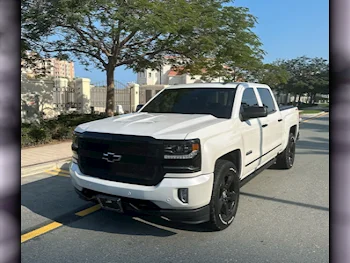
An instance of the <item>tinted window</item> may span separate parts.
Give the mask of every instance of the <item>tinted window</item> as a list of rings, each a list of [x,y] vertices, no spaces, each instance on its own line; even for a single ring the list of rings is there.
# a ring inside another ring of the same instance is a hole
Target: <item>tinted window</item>
[[[258,101],[253,89],[251,88],[247,88],[249,89],[245,89],[245,90],[242,97],[241,108],[241,112],[244,111],[244,108],[254,106],[258,106]]]
[[[218,88],[193,88],[189,89],[167,89],[162,92],[143,109],[142,112],[157,113],[170,113],[193,114],[209,114],[219,118],[230,118],[231,116],[233,103],[236,89],[232,89],[226,88],[222,89]]]
[[[261,98],[262,102],[265,107],[267,107],[268,113],[271,113],[276,111],[275,105],[273,99],[269,90],[264,88],[258,88],[258,91]]]

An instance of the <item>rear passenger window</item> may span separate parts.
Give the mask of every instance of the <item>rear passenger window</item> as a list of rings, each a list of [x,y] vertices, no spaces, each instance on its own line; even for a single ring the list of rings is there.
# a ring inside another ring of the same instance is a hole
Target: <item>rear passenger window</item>
[[[268,108],[267,109],[268,113],[272,113],[276,111],[275,105],[273,99],[269,90],[264,88],[259,88],[257,89],[261,98],[263,105]]]
[[[251,88],[247,88],[249,89],[245,89],[243,95],[241,105],[240,112],[244,111],[244,108],[254,106],[258,106],[258,103],[257,98],[253,89]]]

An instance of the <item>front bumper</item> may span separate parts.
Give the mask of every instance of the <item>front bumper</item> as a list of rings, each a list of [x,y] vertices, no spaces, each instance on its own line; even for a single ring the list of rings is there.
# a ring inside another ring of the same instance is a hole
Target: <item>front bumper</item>
[[[213,173],[187,178],[164,178],[157,186],[147,186],[124,183],[105,180],[83,174],[76,163],[71,163],[70,168],[70,172],[72,183],[77,190],[81,192],[85,189],[96,192],[109,195],[133,199],[150,201],[162,210],[166,210],[170,213],[168,210],[195,210],[207,206],[210,202],[213,184]],[[188,203],[183,203],[178,196],[178,188],[188,188]]]
[[[142,200],[133,199],[129,198],[121,198],[121,202],[123,207],[124,212],[133,212],[140,215],[148,215],[160,217],[172,221],[185,223],[190,224],[198,224],[203,223],[209,221],[210,215],[209,205],[200,208],[194,209],[186,209],[176,210],[164,209],[160,209],[153,205],[153,206],[146,203]],[[99,203],[97,197],[102,193],[95,192],[90,190],[84,189],[81,191],[75,188],[75,190],[81,199],[98,203]],[[105,208],[109,210],[114,210],[109,208]],[[112,199],[114,196],[111,196]]]

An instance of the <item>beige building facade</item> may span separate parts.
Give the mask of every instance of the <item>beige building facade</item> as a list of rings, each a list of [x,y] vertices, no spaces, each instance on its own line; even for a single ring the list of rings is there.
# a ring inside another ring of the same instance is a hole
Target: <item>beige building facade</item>
[[[67,78],[69,80],[73,80],[75,76],[74,67],[74,62],[67,61],[63,60],[60,60],[56,58],[46,58],[42,59],[35,59],[32,64],[26,63],[23,59],[21,63],[22,64],[21,71],[25,75],[30,78],[35,78],[39,76],[42,77],[63,78]],[[28,53],[29,57],[33,56],[34,58],[35,54]]]

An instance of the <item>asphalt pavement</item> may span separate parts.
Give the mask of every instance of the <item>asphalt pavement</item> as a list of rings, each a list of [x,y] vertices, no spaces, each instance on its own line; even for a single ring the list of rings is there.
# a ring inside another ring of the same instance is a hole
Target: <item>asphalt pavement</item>
[[[329,262],[329,116],[325,115],[301,124],[301,134],[297,146],[297,152],[294,166],[290,171],[267,169],[242,187],[239,207],[235,221],[228,229],[220,232],[208,232],[204,226],[179,224],[152,217],[130,217],[103,210],[78,198],[65,171],[55,170],[32,176],[22,178],[22,221],[21,225],[22,235],[22,262],[46,263],[77,262],[221,262],[313,262],[318,263]]]

